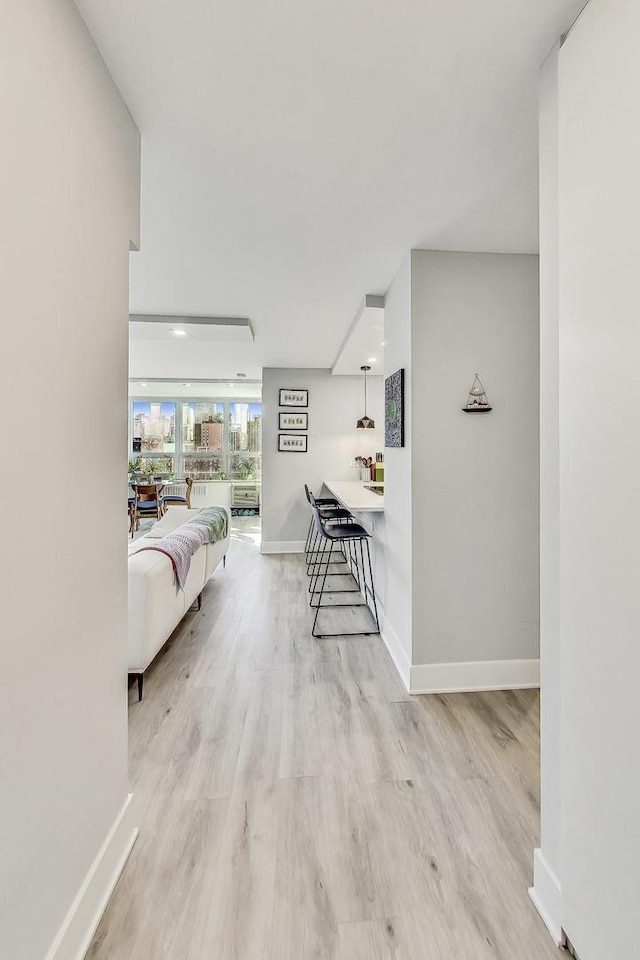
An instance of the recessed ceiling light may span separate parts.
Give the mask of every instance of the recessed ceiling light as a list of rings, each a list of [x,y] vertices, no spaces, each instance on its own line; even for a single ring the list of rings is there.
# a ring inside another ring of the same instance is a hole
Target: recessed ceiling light
[[[186,387],[190,387],[193,385],[190,383],[184,383],[183,385]]]
[[[385,340],[381,341],[381,346],[383,346],[384,348],[385,344],[385,341],[383,341]]]
[[[146,382],[141,382],[140,381],[139,386],[144,387],[148,386]]]
[[[377,358],[368,358],[368,363],[373,363],[378,362]]]
[[[185,336],[187,335],[185,330],[180,329],[176,328],[171,328],[171,332],[176,336]]]

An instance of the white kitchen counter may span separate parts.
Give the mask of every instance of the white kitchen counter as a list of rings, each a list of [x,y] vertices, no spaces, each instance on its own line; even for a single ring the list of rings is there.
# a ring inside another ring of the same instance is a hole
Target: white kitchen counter
[[[323,480],[324,486],[344,507],[353,512],[384,513],[384,496],[367,489],[366,486],[376,484],[357,481],[343,481]]]

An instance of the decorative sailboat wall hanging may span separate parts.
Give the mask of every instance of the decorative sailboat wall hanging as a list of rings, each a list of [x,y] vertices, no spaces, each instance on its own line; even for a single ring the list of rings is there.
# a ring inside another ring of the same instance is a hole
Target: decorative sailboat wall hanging
[[[461,409],[465,412],[470,413],[483,413],[491,411],[492,408],[489,403],[487,398],[486,393],[477,373],[476,372],[474,381],[468,397],[467,404]]]

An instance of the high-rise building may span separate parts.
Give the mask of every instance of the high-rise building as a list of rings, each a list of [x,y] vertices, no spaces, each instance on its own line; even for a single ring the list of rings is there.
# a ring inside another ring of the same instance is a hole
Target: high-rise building
[[[139,414],[134,417],[133,424],[133,431],[132,436],[135,438],[142,438],[144,435],[144,415]]]
[[[199,447],[206,448],[213,452],[219,452],[222,448],[222,442],[223,426],[222,422],[207,421],[200,424],[200,442]]]
[[[183,434],[183,441],[187,444],[193,444],[195,441],[196,426],[195,419],[195,410],[192,404],[184,404],[182,409],[183,411],[183,424],[182,428]]]
[[[247,449],[252,452],[260,452],[261,448],[261,416],[257,416],[248,421],[247,426]]]
[[[242,444],[242,437],[239,424],[235,423],[231,423],[229,429],[229,452],[237,452],[243,449]]]

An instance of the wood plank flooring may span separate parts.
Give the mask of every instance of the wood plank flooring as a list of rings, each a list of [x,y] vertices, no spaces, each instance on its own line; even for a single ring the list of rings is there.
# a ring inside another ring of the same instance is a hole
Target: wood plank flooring
[[[511,960],[551,960],[559,955],[526,894],[538,832],[538,693],[532,692],[408,697],[379,637],[312,639],[304,570],[300,556],[260,556],[248,537],[240,537],[206,588],[201,612],[189,613],[147,675],[142,704],[130,693],[130,775],[141,833],[89,952],[90,960]]]

